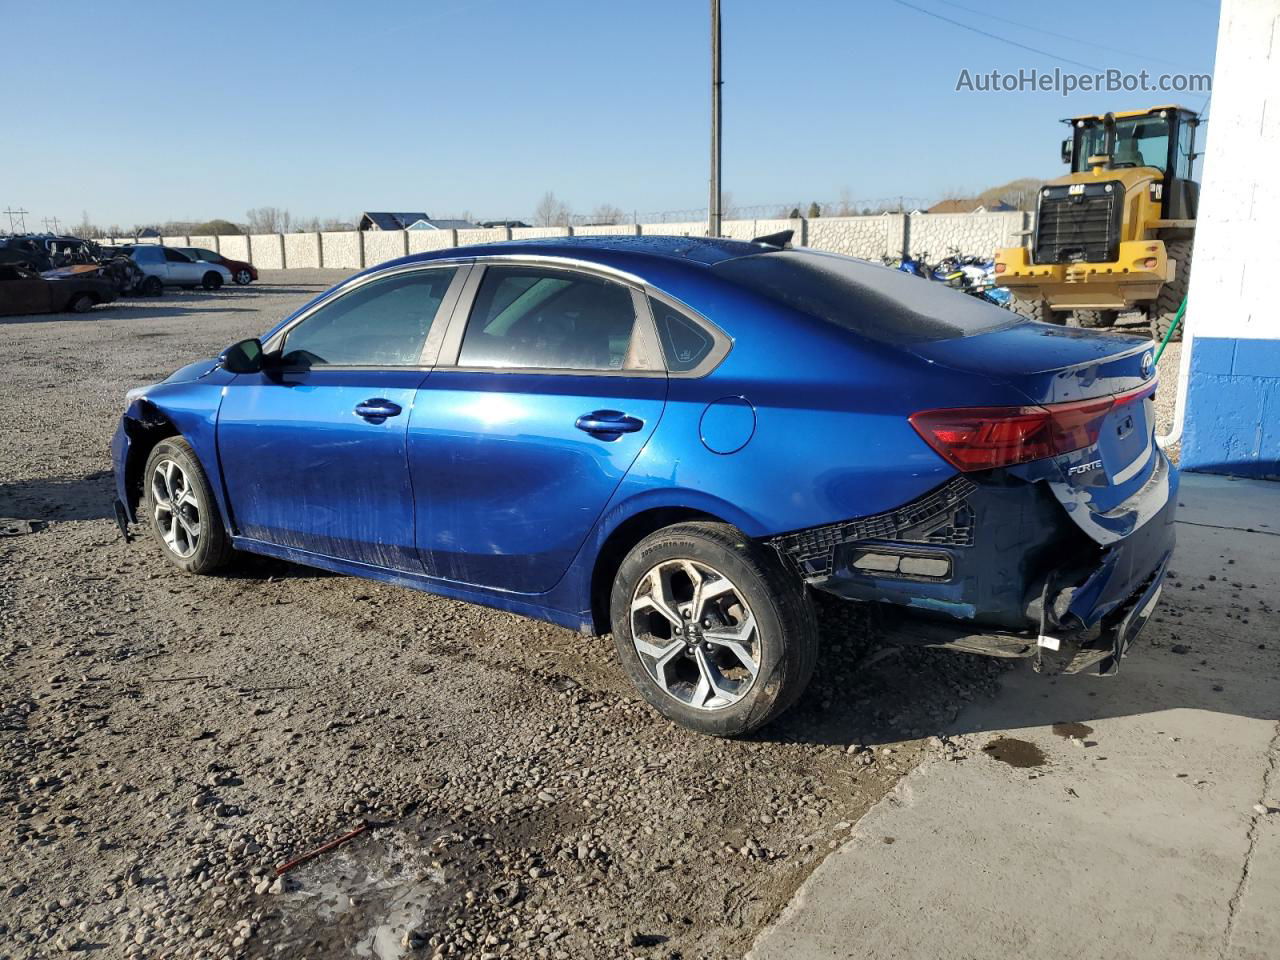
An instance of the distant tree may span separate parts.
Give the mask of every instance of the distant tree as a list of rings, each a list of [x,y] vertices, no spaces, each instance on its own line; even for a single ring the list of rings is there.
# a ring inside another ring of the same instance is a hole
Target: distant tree
[[[792,208],[789,214],[786,215],[790,218],[795,219],[799,219],[802,215],[799,206],[797,206]]]
[[[236,224],[224,219],[215,219],[201,223],[193,224],[188,231],[190,235],[238,235],[242,232]]]
[[[839,203],[835,215],[841,217],[846,217],[856,215],[857,211],[851,199],[851,190],[847,187],[841,188]]]
[[[979,202],[988,207],[1001,203],[1005,203],[1019,210],[1035,210],[1038,193],[1045,181],[1035,178],[1020,178],[984,191],[978,195]]]
[[[821,217],[822,213],[820,205],[815,201],[809,205],[807,215],[808,218],[817,218]]]
[[[248,231],[253,234],[264,234],[289,232],[291,220],[289,210],[270,206],[264,206],[247,211],[246,216],[248,224]]]
[[[538,226],[565,226],[569,224],[572,214],[568,205],[558,199],[552,191],[547,191],[538,204],[534,212],[534,223]]]
[[[590,218],[592,223],[606,225],[620,224],[626,222],[626,213],[618,207],[608,204],[601,204],[595,208]]]

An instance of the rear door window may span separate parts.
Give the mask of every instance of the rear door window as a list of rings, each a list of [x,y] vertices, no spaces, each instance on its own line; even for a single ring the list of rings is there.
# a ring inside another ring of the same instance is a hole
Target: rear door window
[[[950,339],[971,336],[1027,322],[1014,313],[955,290],[950,287],[877,264],[848,257],[811,251],[779,251],[741,257],[716,263],[711,269],[719,276],[769,300],[876,341],[894,345]]]
[[[636,319],[630,288],[595,276],[537,267],[493,266],[486,268],[464,336],[457,364],[461,366],[504,368],[531,368],[594,371],[621,370],[635,366],[629,362]]]

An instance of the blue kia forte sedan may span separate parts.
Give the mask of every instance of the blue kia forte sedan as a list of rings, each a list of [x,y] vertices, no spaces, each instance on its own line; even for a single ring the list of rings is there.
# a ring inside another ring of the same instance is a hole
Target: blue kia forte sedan
[[[244,550],[537,616],[594,635],[612,631],[621,665],[644,698],[667,717],[708,734],[737,735],[768,723],[802,695],[818,656],[812,591],[874,606],[886,631],[923,644],[1034,661],[1041,672],[1112,672],[1155,606],[1173,545],[1177,474],[1153,439],[1155,378],[1149,341],[1028,321],[978,300],[879,265],[791,246],[779,235],[752,242],[664,237],[550,239],[459,248],[388,262],[332,288],[263,335],[131,393],[112,446],[122,530],[142,518],[172,564],[189,573],[212,574]]]

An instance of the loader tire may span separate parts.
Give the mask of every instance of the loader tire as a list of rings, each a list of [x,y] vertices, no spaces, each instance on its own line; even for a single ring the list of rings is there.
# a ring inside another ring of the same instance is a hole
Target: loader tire
[[[1010,301],[1009,309],[1023,317],[1033,320],[1062,325],[1065,321],[1064,316],[1050,309],[1047,301],[1039,300],[1034,301],[1022,299],[1015,296]]]
[[[1112,310],[1074,310],[1068,325],[1089,329],[1108,328],[1114,326],[1118,315],[1118,311]]]
[[[1163,341],[1174,321],[1188,289],[1193,244],[1192,240],[1166,241],[1167,255],[1177,263],[1174,279],[1162,286],[1155,302],[1149,307],[1148,312],[1152,338],[1157,344]],[[1184,314],[1183,322],[1170,338],[1172,342],[1181,342],[1186,319]]]

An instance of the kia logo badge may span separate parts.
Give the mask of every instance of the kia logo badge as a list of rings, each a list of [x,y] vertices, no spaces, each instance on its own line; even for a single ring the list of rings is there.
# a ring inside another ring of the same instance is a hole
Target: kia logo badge
[[[1141,375],[1144,379],[1152,377],[1154,362],[1152,351],[1146,351],[1142,357],[1140,365]]]

